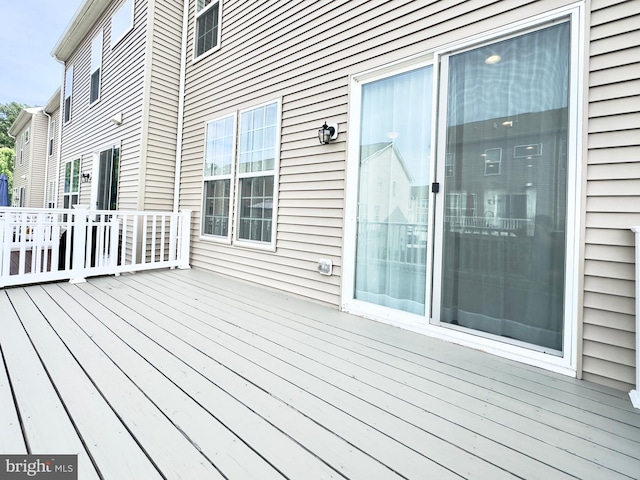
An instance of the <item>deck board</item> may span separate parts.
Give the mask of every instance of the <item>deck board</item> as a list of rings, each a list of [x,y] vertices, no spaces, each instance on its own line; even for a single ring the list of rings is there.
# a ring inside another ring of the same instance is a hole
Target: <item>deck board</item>
[[[371,397],[388,406],[395,406],[391,413],[404,416],[408,422],[423,428],[428,424],[432,432],[456,445],[465,444],[464,433],[455,428],[470,430],[474,434],[481,436],[485,427],[483,423],[494,422],[491,430],[492,438],[484,451],[476,445],[477,453],[484,459],[497,461],[499,457],[501,466],[517,471],[529,471],[534,468],[542,478],[552,473],[545,466],[527,456],[525,451],[533,449],[550,462],[551,466],[560,470],[564,469],[593,477],[597,471],[601,471],[601,478],[608,478],[610,469],[631,475],[640,470],[640,462],[610,449],[607,456],[602,461],[608,469],[601,469],[599,465],[584,460],[602,451],[598,446],[577,436],[558,431],[557,426],[544,426],[534,418],[530,419],[514,414],[510,416],[500,408],[486,403],[474,402],[472,398],[460,395],[452,401],[449,386],[440,386],[440,398],[436,398],[438,387],[429,381],[419,377],[414,373],[402,375],[402,371],[372,357],[361,357],[360,366],[353,362],[359,358],[348,354],[348,350],[341,351],[330,341],[321,342],[317,331],[312,335],[281,334],[277,330],[284,330],[282,323],[273,321],[270,328],[263,328],[259,325],[252,326],[251,333],[258,333],[280,345],[295,342],[297,352],[288,361],[299,366],[308,363],[307,368],[317,367],[316,358],[324,358],[326,366],[336,372],[348,367],[349,371],[337,378],[353,377],[364,383],[359,389],[372,388]],[[192,285],[187,289],[178,285],[163,288],[158,282],[155,287],[140,286],[142,292],[155,298],[158,302],[201,297],[204,292],[200,292]],[[523,428],[531,439],[525,444],[519,442]],[[455,423],[438,422],[447,416],[455,418]],[[206,312],[207,299],[201,299],[198,305],[203,305]],[[345,390],[354,390],[347,384],[339,384]],[[193,307],[187,307],[193,316],[198,315]],[[307,344],[313,346],[308,351],[300,348]],[[413,448],[419,448],[420,442],[416,442]],[[261,312],[262,319],[267,319],[265,313]],[[336,376],[328,372],[327,377]],[[493,410],[491,415],[486,414],[489,410]]]
[[[54,439],[66,452],[84,454],[84,470],[107,480],[125,478],[195,478],[262,479],[335,478],[356,479],[491,478],[555,478],[616,479],[638,478],[640,470],[640,412],[632,408],[625,393],[545,371],[343,313],[289,296],[196,269],[96,278],[85,284],[60,283],[0,290],[0,453],[32,451],[50,454]]]

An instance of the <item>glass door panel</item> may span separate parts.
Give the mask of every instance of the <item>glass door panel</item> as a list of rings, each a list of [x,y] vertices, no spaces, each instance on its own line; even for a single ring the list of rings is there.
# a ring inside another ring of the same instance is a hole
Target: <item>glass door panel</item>
[[[439,322],[499,337],[508,342],[528,344],[543,350],[561,352],[563,344],[567,186],[567,160],[570,32],[569,23],[563,23],[503,41],[446,57],[446,120],[445,185],[440,311]]]
[[[364,84],[362,88],[362,99],[360,141],[355,286],[354,299],[421,315],[425,315],[426,301],[426,264],[427,260],[431,133],[432,101],[432,67],[428,66]]]

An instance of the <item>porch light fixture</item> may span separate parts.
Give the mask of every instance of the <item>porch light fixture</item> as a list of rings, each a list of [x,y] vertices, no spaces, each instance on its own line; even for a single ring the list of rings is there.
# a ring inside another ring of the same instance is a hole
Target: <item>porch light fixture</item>
[[[326,120],[324,124],[318,131],[318,137],[320,144],[329,144],[333,140],[337,139],[338,133],[338,129],[336,124],[327,125]]]
[[[485,59],[485,63],[489,65],[493,65],[499,63],[501,60],[501,56],[496,54],[492,54],[494,55],[491,55]]]
[[[82,173],[82,183],[88,183],[90,181],[91,177],[90,173]]]

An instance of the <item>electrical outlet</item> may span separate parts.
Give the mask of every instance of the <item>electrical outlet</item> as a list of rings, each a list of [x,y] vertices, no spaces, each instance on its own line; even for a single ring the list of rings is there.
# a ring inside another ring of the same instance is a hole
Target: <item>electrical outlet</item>
[[[329,276],[332,275],[332,261],[329,259],[320,259],[317,266],[317,270],[320,274]]]

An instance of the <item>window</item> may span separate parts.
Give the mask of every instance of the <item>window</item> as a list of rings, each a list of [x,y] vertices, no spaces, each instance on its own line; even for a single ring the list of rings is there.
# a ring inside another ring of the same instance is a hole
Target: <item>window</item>
[[[500,175],[501,171],[502,149],[500,148],[492,148],[490,149],[486,149],[482,157],[484,160],[484,176],[493,175]]]
[[[55,122],[52,118],[49,123],[48,145],[48,154],[49,156],[53,155],[54,146],[55,126]]]
[[[445,157],[445,176],[448,177],[453,177],[455,174],[455,155],[452,153],[447,153]]]
[[[204,193],[203,224],[202,228],[203,234],[226,238],[230,238],[229,220],[231,215],[231,185],[233,176],[234,150],[235,115],[209,122],[206,127],[205,163],[204,168]]]
[[[72,90],[73,90],[73,66],[70,66],[67,70],[65,77],[64,117],[64,122],[67,123],[71,120]]]
[[[47,196],[47,204],[48,208],[55,208],[56,204],[55,194],[56,186],[55,181],[49,181],[48,185]]]
[[[120,148],[114,147],[100,152],[97,162],[98,172],[95,187],[95,205],[97,210],[113,210],[117,209],[117,201],[119,170]]]
[[[103,32],[101,29],[100,32],[93,38],[91,46],[91,61],[90,84],[90,103],[93,103],[99,99],[100,95],[101,62],[102,60]]]
[[[242,112],[240,116],[240,130],[238,162],[239,213],[237,239],[258,242],[271,243],[273,239],[272,228],[275,222],[274,195],[275,173],[276,165],[279,154],[278,141],[279,107],[278,103],[272,103],[254,109]]]
[[[70,208],[74,205],[78,205],[79,199],[80,171],[80,159],[75,159],[75,160],[67,162],[65,166],[64,188],[63,199],[63,208]]]
[[[18,204],[17,206],[21,207],[25,207],[26,199],[26,188],[24,187],[19,187],[19,193]]]
[[[28,127],[24,132],[24,144],[28,144],[30,139],[30,130]]]
[[[235,233],[234,237],[237,242],[273,246],[275,241],[274,230],[276,210],[275,206],[276,176],[279,154],[279,130],[280,102],[274,102],[240,112],[239,119],[239,134],[236,134],[236,116],[232,115],[209,122],[206,126],[206,139],[204,169],[204,183],[202,233],[231,242],[232,206],[234,197],[236,204]],[[237,135],[237,154],[235,147]],[[233,180],[237,176],[237,185]]]
[[[113,49],[116,44],[133,28],[134,20],[134,5],[133,0],[126,0],[111,18],[111,48]]]
[[[220,22],[221,16],[220,1],[212,0],[197,0],[196,11],[196,23],[195,42],[194,55],[196,58],[211,50],[219,44],[220,40]]]

